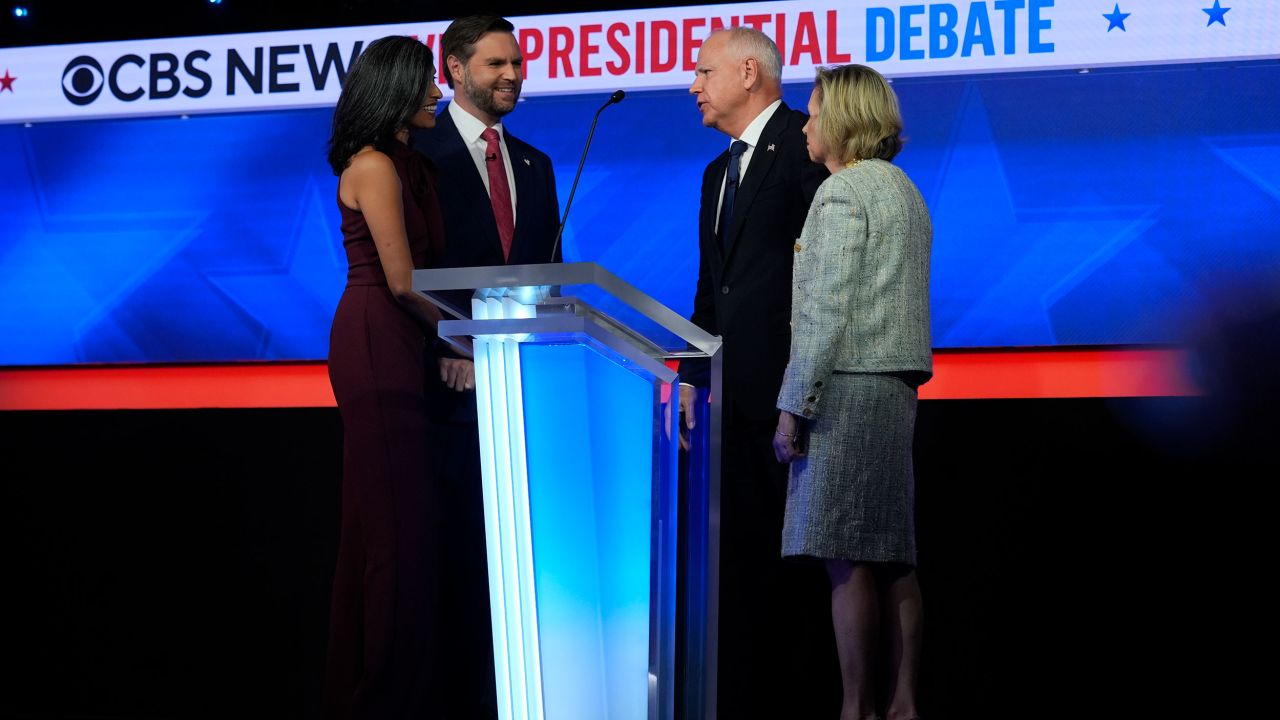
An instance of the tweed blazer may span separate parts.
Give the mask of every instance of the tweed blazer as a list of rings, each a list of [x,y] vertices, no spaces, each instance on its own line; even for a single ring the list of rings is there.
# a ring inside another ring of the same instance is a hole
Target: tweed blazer
[[[777,405],[779,409],[810,419],[821,413],[823,388],[833,372],[904,372],[926,381],[932,374],[929,291],[932,228],[927,209],[919,191],[902,170],[887,161],[865,160],[828,178],[818,190],[795,248],[792,290],[791,350]]]

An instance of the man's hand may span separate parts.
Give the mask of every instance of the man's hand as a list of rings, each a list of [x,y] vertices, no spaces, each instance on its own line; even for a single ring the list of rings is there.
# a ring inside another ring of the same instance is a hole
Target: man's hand
[[[474,389],[475,385],[474,370],[474,364],[471,360],[455,358],[439,358],[440,379],[451,389],[459,392]]]
[[[778,463],[788,464],[805,455],[803,449],[805,428],[798,421],[797,417],[786,411],[780,411],[777,428],[772,443]]]
[[[687,430],[691,430],[696,424],[694,409],[696,398],[696,388],[682,383],[679,387],[679,408],[685,419],[686,427],[679,430],[679,441],[680,449],[687,451],[690,449],[690,442]],[[670,426],[672,402],[668,402],[665,409],[664,420],[664,434]]]

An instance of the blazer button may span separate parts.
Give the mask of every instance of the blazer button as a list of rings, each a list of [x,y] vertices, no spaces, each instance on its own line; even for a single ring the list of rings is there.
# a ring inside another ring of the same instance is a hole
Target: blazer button
[[[816,396],[812,395],[806,398],[807,402],[811,403],[816,401],[817,400]]]
[[[721,289],[722,293],[726,295],[730,293],[730,289],[728,285],[724,285]]]

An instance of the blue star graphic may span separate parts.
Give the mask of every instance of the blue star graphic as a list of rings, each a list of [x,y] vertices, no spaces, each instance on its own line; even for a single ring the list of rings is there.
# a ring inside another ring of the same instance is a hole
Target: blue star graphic
[[[1230,7],[1224,8],[1220,6],[1220,0],[1215,0],[1213,8],[1205,8],[1201,10],[1210,16],[1206,27],[1210,26],[1216,22],[1226,26],[1225,19],[1225,13],[1231,9]]]
[[[942,347],[973,346],[1088,344],[1107,338],[1106,330],[1085,320],[1058,314],[1065,303],[1095,296],[1079,289],[1091,282],[1112,282],[1106,268],[1118,256],[1141,243],[1144,233],[1154,224],[1159,208],[1141,205],[1115,205],[1100,196],[1055,195],[1020,198],[1012,164],[996,145],[992,121],[980,92],[972,90],[965,100],[954,129],[955,151],[946,161],[937,195],[929,199],[929,208],[940,221],[934,228],[934,342]],[[989,253],[974,253],[970,238],[993,238]]]
[[[1113,29],[1118,28],[1127,33],[1124,23],[1125,19],[1131,15],[1131,13],[1121,13],[1117,2],[1111,14],[1103,14],[1102,16],[1110,22],[1107,30],[1108,34]]]

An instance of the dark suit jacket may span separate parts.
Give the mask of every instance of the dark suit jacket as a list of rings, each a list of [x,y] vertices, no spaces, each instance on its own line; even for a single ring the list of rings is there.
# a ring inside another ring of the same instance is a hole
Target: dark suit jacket
[[[516,225],[510,257],[504,260],[490,200],[482,178],[448,110],[438,113],[435,129],[414,131],[413,146],[433,161],[439,173],[439,199],[444,221],[446,247],[438,267],[460,267],[546,263],[552,261],[552,246],[561,221],[551,160],[547,155],[519,139],[504,127],[505,149],[511,161],[515,181]]]
[[[692,322],[724,340],[723,390],[725,406],[753,418],[766,419],[777,415],[776,402],[789,354],[793,255],[811,202],[820,184],[830,175],[823,166],[809,160],[802,128],[808,116],[782,104],[766,124],[737,192],[733,217],[725,239],[727,253],[722,251],[714,233],[719,197],[729,158],[728,148],[708,165],[703,175],[699,221],[700,266]],[[707,363],[685,361],[682,365],[683,381],[705,386],[709,383]]]
[[[551,159],[547,155],[517,138],[504,126],[505,150],[510,158],[515,181],[516,225],[509,259],[504,260],[490,198],[470,152],[446,108],[438,113],[434,129],[414,131],[413,147],[431,159],[437,170],[439,182],[437,187],[445,234],[445,247],[435,263],[435,267],[464,267],[547,263],[552,261],[552,247],[561,220]],[[449,390],[429,371],[429,394],[434,415],[461,421],[475,421],[474,394]],[[455,302],[469,310],[469,293],[461,293]],[[559,261],[561,253],[557,248],[554,261]]]

